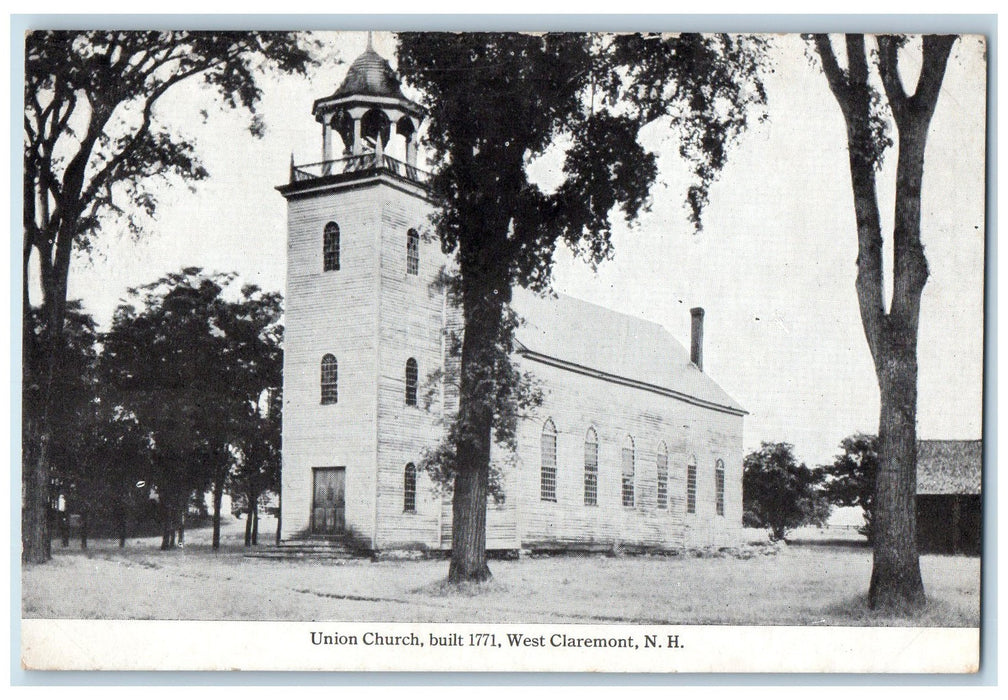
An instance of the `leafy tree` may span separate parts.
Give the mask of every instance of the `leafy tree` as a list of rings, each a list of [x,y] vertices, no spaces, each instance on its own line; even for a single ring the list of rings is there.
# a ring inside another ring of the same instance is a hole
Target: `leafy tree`
[[[863,33],[844,36],[846,66],[842,68],[827,34],[813,37],[825,77],[845,119],[858,242],[856,289],[864,332],[873,358],[881,399],[878,444],[879,471],[873,503],[873,567],[869,591],[870,607],[902,609],[921,605],[926,601],[920,571],[915,518],[916,468],[917,350],[921,296],[929,273],[921,237],[921,193],[928,130],[940,92],[955,36],[924,36],[920,43],[921,68],[911,95],[903,88],[914,81],[900,65],[900,52],[910,50],[905,36],[877,36],[875,52]],[[887,305],[883,282],[883,240],[876,181],[882,157],[893,141],[888,134],[890,121],[895,124],[898,146],[893,227],[892,296]],[[872,63],[883,88],[882,95],[873,86]]]
[[[192,495],[213,488],[213,548],[220,547],[220,502],[234,466],[235,477],[247,485],[253,504],[264,489],[273,488],[278,480],[280,440],[279,407],[274,400],[267,409],[261,398],[280,386],[282,369],[281,295],[251,285],[244,286],[236,300],[226,298],[233,275],[208,275],[198,268],[187,268],[132,291],[142,310],[127,304],[117,310],[110,333],[106,336],[103,360],[110,385],[118,389],[119,411],[134,417],[140,431],[149,437],[153,468],[151,482],[157,491],[162,510],[163,548],[170,548]]]
[[[488,472],[487,493],[498,505],[506,499],[505,470],[514,467],[517,453],[517,430],[519,420],[541,405],[544,398],[541,382],[529,372],[519,372],[511,360],[511,339],[514,330],[521,321],[515,313],[509,311],[504,321],[504,329],[491,350],[493,373],[498,383],[499,390],[493,401],[492,433],[494,444],[500,448],[499,457],[490,461]],[[426,451],[419,465],[430,477],[439,494],[451,494],[454,485],[455,467],[458,461],[456,451],[460,423],[452,418],[438,420],[446,429],[446,435],[436,447]],[[429,410],[441,385],[458,386],[462,343],[462,329],[453,328],[451,320],[446,333],[445,368],[436,370],[427,377],[424,407]],[[458,301],[452,293],[449,299],[451,308],[457,308]],[[457,281],[444,277],[442,281],[450,287],[457,285]]]
[[[655,155],[644,150],[637,138],[642,126],[660,118],[669,119],[682,137],[680,152],[693,165],[696,181],[685,196],[697,225],[709,185],[725,161],[727,150],[747,125],[751,107],[765,101],[758,69],[763,40],[725,35],[456,34],[400,33],[397,64],[404,79],[422,92],[429,118],[425,140],[435,166],[429,194],[436,208],[433,224],[445,253],[454,253],[457,266],[453,292],[460,302],[464,330],[459,371],[459,410],[449,434],[453,490],[452,555],[448,578],[452,582],[485,580],[491,576],[486,561],[486,510],[490,479],[490,455],[495,427],[507,422],[499,407],[514,404],[514,372],[508,370],[513,334],[509,304],[515,283],[543,292],[549,288],[554,250],[561,241],[593,265],[612,255],[611,234],[613,213],[632,222],[645,207],[657,171]],[[528,179],[528,165],[557,144],[565,144],[563,180],[552,192],[543,190]]]
[[[226,338],[226,354],[219,369],[229,377],[229,423],[221,437],[235,461],[235,471],[229,476],[232,489],[244,495],[249,509],[249,516],[246,522],[246,546],[257,543],[258,526],[257,505],[260,496],[267,490],[280,491],[280,476],[282,355],[282,300],[279,293],[262,291],[254,285],[246,285],[239,300],[221,305],[216,323]],[[214,547],[219,546],[220,501],[229,475],[222,472],[215,475],[214,488]]]
[[[236,465],[230,476],[230,490],[236,502],[245,503],[246,513],[245,546],[258,544],[258,508],[261,497],[268,491],[280,494],[281,460],[281,402],[279,389],[263,391],[262,399],[248,417],[243,418],[239,432],[235,437]]]
[[[835,457],[833,464],[822,468],[827,477],[824,489],[825,494],[832,504],[847,507],[858,506],[863,509],[865,524],[859,531],[872,541],[872,522],[873,500],[878,467],[877,436],[859,433],[844,438],[840,446],[843,452]]]
[[[279,32],[101,31],[34,31],[25,40],[22,305],[23,327],[23,454],[22,561],[43,563],[51,557],[47,514],[53,433],[51,412],[56,394],[53,381],[64,336],[69,273],[75,253],[87,253],[103,227],[119,222],[138,234],[143,216],[153,213],[157,203],[150,184],[166,178],[195,181],[207,177],[191,142],[173,132],[158,117],[158,106],[180,83],[199,81],[216,90],[227,107],[245,109],[254,115],[260,95],[257,78],[266,66],[288,73],[303,72],[311,59],[295,35]],[[33,259],[38,267],[42,293],[40,312],[44,323],[33,324],[29,289]],[[252,133],[262,133],[262,123],[252,118]]]
[[[65,342],[60,346],[52,380],[54,392],[61,398],[52,408],[53,435],[50,478],[53,486],[49,514],[56,515],[55,505],[61,495],[66,509],[59,516],[64,546],[68,545],[67,515],[71,510],[82,517],[81,536],[82,547],[86,547],[91,484],[90,464],[81,457],[89,452],[94,442],[93,434],[96,427],[98,378],[96,373],[98,333],[94,319],[85,311],[79,299],[67,302],[64,336]],[[34,308],[29,315],[35,333],[41,333],[44,320]]]
[[[115,525],[120,547],[124,547],[131,527],[143,513],[142,506],[148,502],[152,469],[150,446],[148,440],[134,416],[124,413],[121,406],[115,402],[115,389],[103,384],[98,392],[98,410],[95,415],[90,448],[79,455],[80,462],[86,465],[92,476],[88,493],[90,509],[106,523]]]
[[[825,475],[819,470],[813,470],[797,462],[793,454],[793,446],[788,443],[763,442],[760,450],[750,453],[743,461],[743,509],[749,522],[769,529],[773,540],[784,540],[789,530],[806,525],[823,525],[829,517],[830,506],[819,489]]]
[[[230,275],[204,275],[199,268],[187,268],[132,291],[144,307],[139,311],[133,305],[123,305],[116,310],[110,332],[106,335],[103,361],[108,379],[118,391],[122,411],[135,417],[142,431],[148,435],[152,452],[152,485],[157,489],[163,530],[162,549],[173,546],[177,530],[182,537],[186,510],[193,492],[202,493],[218,476],[227,460],[225,445],[230,412],[230,373],[223,371],[228,339],[217,324],[223,288],[233,279]]]

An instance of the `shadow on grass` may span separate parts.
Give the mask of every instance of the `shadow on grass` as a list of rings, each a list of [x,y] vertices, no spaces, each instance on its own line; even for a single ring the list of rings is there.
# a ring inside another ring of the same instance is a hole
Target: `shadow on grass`
[[[867,539],[825,538],[812,538],[790,537],[786,539],[787,546],[814,547],[833,547],[845,549],[870,549]]]
[[[974,627],[975,623],[968,614],[946,601],[932,597],[920,608],[873,610],[869,605],[866,593],[836,603],[824,609],[823,613],[831,618],[827,624],[849,626],[918,627]]]
[[[492,578],[483,582],[464,582],[456,584],[450,583],[446,577],[410,590],[410,593],[430,597],[476,597],[481,595],[505,592],[509,589],[506,585],[496,579]]]

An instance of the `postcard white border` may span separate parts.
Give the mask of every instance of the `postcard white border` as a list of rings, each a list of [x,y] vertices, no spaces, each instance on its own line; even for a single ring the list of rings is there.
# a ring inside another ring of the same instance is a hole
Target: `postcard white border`
[[[22,621],[22,667],[28,670],[103,670],[126,671],[170,670],[323,671],[473,671],[679,673],[739,672],[746,673],[975,673],[979,665],[979,628],[874,628],[838,627],[515,624],[160,621],[26,619]],[[377,643],[397,637],[412,644]]]

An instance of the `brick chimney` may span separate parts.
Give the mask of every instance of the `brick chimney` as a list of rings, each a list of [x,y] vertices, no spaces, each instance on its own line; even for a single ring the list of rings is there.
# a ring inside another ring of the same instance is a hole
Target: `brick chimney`
[[[691,349],[690,358],[692,363],[696,365],[698,369],[703,370],[703,329],[704,309],[700,307],[691,308]]]

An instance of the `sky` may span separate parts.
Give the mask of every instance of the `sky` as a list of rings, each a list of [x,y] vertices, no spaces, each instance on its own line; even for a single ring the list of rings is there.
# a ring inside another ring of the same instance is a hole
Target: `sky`
[[[766,77],[768,119],[745,133],[711,192],[702,232],[695,234],[683,205],[687,170],[676,154],[675,134],[663,126],[648,127],[645,143],[659,153],[660,173],[649,210],[632,226],[618,225],[613,232],[615,256],[594,270],[562,248],[556,254],[554,290],[662,324],[688,348],[691,306],[705,307],[704,370],[749,411],[744,428],[744,451],[757,449],[761,441],[793,442],[797,457],[811,465],[830,463],[843,437],[857,431],[876,432],[879,396],[871,359],[862,330],[854,286],[857,243],[842,115],[804,42],[796,35],[774,36],[773,71]],[[247,116],[214,108],[197,85],[181,86],[157,114],[158,120],[193,138],[211,177],[192,186],[159,187],[159,211],[140,239],[106,230],[91,260],[78,259],[71,271],[69,297],[79,298],[104,326],[127,289],[189,264],[213,271],[237,271],[244,281],[283,291],[285,270],[286,202],[273,187],[286,183],[291,155],[299,163],[321,161],[321,129],[310,114],[313,99],[331,94],[366,43],[366,33],[323,34],[325,60],[306,77],[271,76],[264,80],[260,113],[268,130],[261,140],[247,134]],[[931,273],[922,300],[919,352],[918,434],[921,438],[976,439],[981,435],[983,322],[985,67],[983,43],[976,37],[962,37],[955,45],[928,139],[925,168],[922,235]],[[883,228],[891,227],[895,154],[879,173]],[[374,49],[394,62],[395,36],[375,32]],[[546,158],[534,171],[546,183],[554,176],[560,160]],[[915,75],[902,77],[912,87]]]

